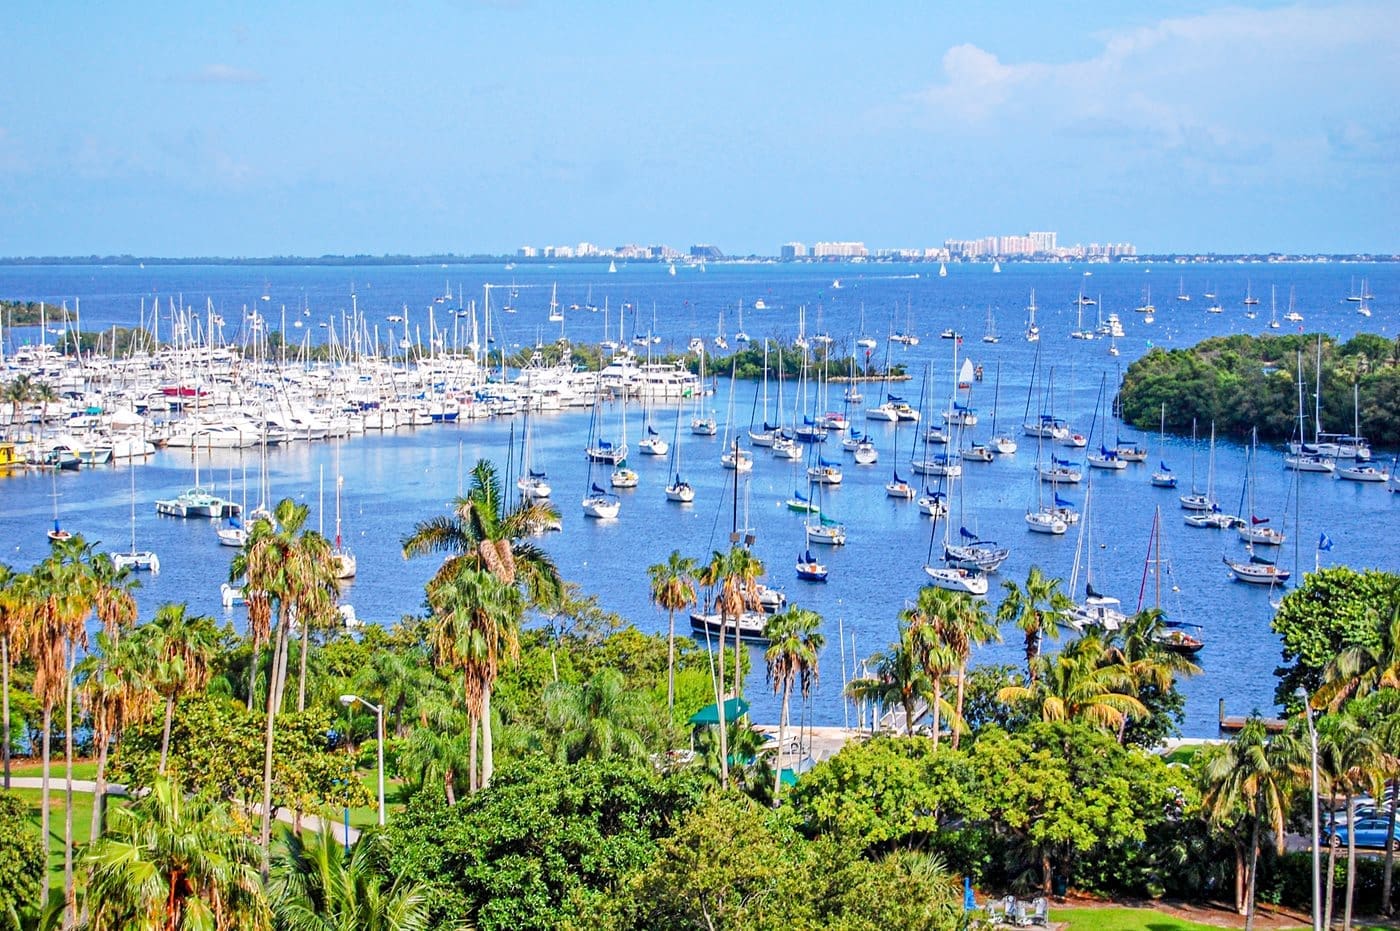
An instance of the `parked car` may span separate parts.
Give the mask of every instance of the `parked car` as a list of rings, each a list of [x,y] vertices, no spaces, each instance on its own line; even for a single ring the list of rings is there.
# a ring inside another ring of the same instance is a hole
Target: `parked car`
[[[1328,838],[1335,836],[1340,844],[1347,844],[1349,831],[1354,829],[1356,846],[1384,848],[1388,839],[1400,842],[1400,823],[1392,834],[1388,834],[1389,822],[1384,818],[1365,818],[1356,820],[1354,825],[1340,824],[1329,828],[1327,832]]]

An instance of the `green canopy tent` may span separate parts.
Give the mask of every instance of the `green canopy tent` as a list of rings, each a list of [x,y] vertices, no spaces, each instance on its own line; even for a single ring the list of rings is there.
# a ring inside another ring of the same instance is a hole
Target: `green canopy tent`
[[[724,700],[724,717],[726,724],[733,722],[747,714],[749,710],[749,703],[740,696]],[[717,704],[711,703],[698,711],[689,718],[689,722],[693,727],[712,726],[719,724],[718,709]]]

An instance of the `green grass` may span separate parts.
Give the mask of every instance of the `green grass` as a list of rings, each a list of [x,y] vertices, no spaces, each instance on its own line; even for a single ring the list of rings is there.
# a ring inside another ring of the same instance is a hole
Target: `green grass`
[[[1053,923],[1068,922],[1068,931],[1219,931],[1219,927],[1186,921],[1152,909],[1122,908],[1057,909],[1052,906],[1050,916]]]
[[[1067,922],[1067,931],[1220,931],[1220,926],[1204,924],[1185,920],[1153,909],[1118,907],[1094,908],[1056,908],[1052,906],[1050,916],[1053,923]],[[1357,931],[1384,931],[1380,928],[1357,925]],[[1302,929],[1310,926],[1299,922],[1295,927]],[[1237,926],[1243,927],[1242,918]]]
[[[64,864],[64,838],[65,794],[60,790],[52,790],[50,797],[50,831],[48,839],[50,889],[59,889],[60,895],[63,886]],[[86,844],[89,839],[92,821],[93,803],[92,794],[85,792],[74,792],[73,837],[75,845]],[[12,789],[11,793],[23,800],[30,810],[28,819],[37,832],[41,823],[41,801],[42,791],[38,789]],[[83,881],[83,872],[76,862],[77,853],[75,849],[75,876],[80,888]],[[109,806],[115,800],[109,798]]]
[[[25,759],[11,761],[11,775],[37,778],[42,776],[43,770],[41,761]],[[94,780],[96,772],[96,763],[88,760],[75,760],[73,768],[73,779],[78,780]],[[62,780],[65,775],[65,765],[62,757],[57,757],[51,762],[50,771],[51,779]]]

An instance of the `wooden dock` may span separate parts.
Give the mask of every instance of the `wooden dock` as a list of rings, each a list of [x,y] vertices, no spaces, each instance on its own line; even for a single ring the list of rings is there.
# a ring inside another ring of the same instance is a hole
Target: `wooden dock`
[[[1225,698],[1220,698],[1219,703],[1219,732],[1226,734],[1231,734],[1240,732],[1253,715],[1231,715],[1226,713]],[[1265,717],[1259,717],[1268,733],[1274,734],[1281,733],[1287,725],[1287,721],[1281,718]]]

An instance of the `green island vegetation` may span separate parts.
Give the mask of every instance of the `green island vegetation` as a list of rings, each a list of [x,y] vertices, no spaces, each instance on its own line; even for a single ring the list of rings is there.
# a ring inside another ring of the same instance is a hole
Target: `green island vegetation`
[[[25,301],[0,299],[0,324],[6,327],[17,326],[38,326],[46,319],[54,322],[61,320],[62,309],[58,304],[42,304],[36,301]]]
[[[1127,367],[1118,397],[1122,418],[1139,429],[1156,431],[1164,404],[1166,429],[1189,434],[1194,419],[1203,432],[1213,421],[1219,434],[1246,441],[1256,426],[1261,441],[1281,441],[1297,435],[1299,420],[1299,366],[1301,360],[1305,439],[1310,441],[1319,425],[1314,421],[1314,393],[1317,385],[1319,339],[1321,348],[1321,432],[1351,433],[1355,422],[1374,445],[1400,446],[1400,339],[1361,333],[1343,344],[1324,334],[1270,335],[1236,335],[1206,339],[1188,348],[1166,350],[1157,346]]]
[[[751,602],[764,567],[742,546],[692,558],[677,552],[645,571],[666,634],[647,635],[566,580],[529,533],[553,505],[510,501],[491,462],[478,461],[467,493],[403,538],[404,557],[438,560],[422,604],[391,624],[345,627],[336,611],[334,551],[291,498],[254,523],[229,572],[248,600],[246,632],[166,603],[138,622],[137,580],[77,536],[26,570],[0,565],[0,632],[5,790],[0,792],[0,927],[23,929],[514,929],[987,929],[998,926],[985,904],[1045,897],[1058,928],[1201,929],[1271,906],[1270,927],[1305,926],[1311,905],[1310,770],[1308,723],[1316,722],[1323,806],[1358,812],[1400,778],[1400,576],[1335,567],[1316,572],[1286,596],[1273,624],[1283,643],[1278,689],[1288,715],[1280,730],[1253,716],[1230,741],[1156,752],[1182,719],[1178,682],[1198,668],[1163,645],[1159,613],[1141,612],[1116,632],[1090,630],[1051,649],[1069,602],[1061,581],[1032,569],[1024,581],[1006,579],[998,606],[925,586],[889,624],[892,639],[846,693],[868,708],[906,711],[897,729],[856,735],[810,767],[799,765],[816,677],[834,674],[821,616],[794,604],[768,617],[760,662],[779,707],[775,741],[753,726],[742,698],[749,656],[732,621]],[[1327,926],[1361,927],[1356,916],[1391,912],[1394,846],[1381,855],[1343,843],[1325,851]],[[699,643],[675,630],[697,603],[717,612],[734,637]],[[1006,636],[1024,647],[1023,664],[972,667],[976,646]],[[975,890],[978,908],[964,909],[964,881]]]

